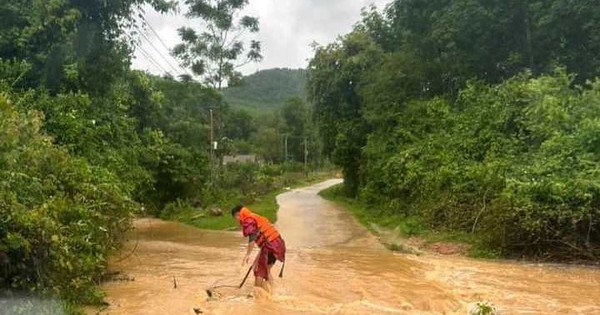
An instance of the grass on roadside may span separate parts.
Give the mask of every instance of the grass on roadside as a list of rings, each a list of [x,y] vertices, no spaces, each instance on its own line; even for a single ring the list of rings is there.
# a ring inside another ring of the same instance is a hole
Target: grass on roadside
[[[199,210],[184,203],[179,205],[167,215],[161,217],[164,219],[178,221],[201,229],[222,230],[236,229],[238,226],[237,222],[229,215],[229,209],[240,202],[240,196],[233,195],[220,202],[218,206],[224,212],[219,216],[212,216],[209,211],[203,210]],[[272,222],[276,222],[278,206],[276,200],[277,195],[285,192],[287,187],[282,187],[257,198],[252,203],[246,204],[252,211],[267,218]],[[313,184],[333,177],[332,173],[326,172],[322,173],[315,173],[309,174],[308,178],[297,179],[290,183],[289,188],[293,188],[305,186]]]
[[[222,209],[222,215],[218,216],[211,215],[210,211],[200,210],[185,204],[181,204],[173,215],[165,216],[162,218],[164,219],[182,222],[202,229],[221,230],[233,229],[237,227],[237,223],[229,214],[229,209],[239,202],[239,198],[229,198],[228,201],[223,202],[219,209]],[[277,205],[275,196],[282,190],[275,190],[261,197],[247,206],[257,213],[273,220],[276,216]]]
[[[320,192],[320,196],[341,206],[353,215],[357,220],[374,234],[379,234],[375,227],[376,225],[385,229],[398,231],[401,236],[408,238],[414,236],[423,239],[427,244],[431,244],[439,242],[454,243],[460,243],[470,245],[468,256],[478,258],[497,258],[498,254],[486,248],[484,243],[476,235],[460,232],[435,231],[430,229],[420,222],[419,217],[403,217],[396,215],[391,215],[374,209],[370,209],[367,205],[355,199],[347,197],[343,194],[343,183],[329,188]],[[396,250],[393,245],[388,247],[392,250]]]

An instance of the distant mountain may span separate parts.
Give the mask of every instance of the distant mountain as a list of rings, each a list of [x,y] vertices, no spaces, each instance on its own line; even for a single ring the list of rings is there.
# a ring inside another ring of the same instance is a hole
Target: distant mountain
[[[302,69],[285,69],[278,68],[259,71],[251,75],[244,77],[242,85],[225,89],[223,92],[226,101],[234,108],[241,108],[246,109],[251,112],[259,112],[280,109],[288,98],[295,97],[306,99],[306,71]]]

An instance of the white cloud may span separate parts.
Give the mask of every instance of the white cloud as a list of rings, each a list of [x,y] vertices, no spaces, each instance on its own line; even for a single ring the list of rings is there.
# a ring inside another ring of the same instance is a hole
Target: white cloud
[[[307,66],[307,60],[312,57],[312,50],[309,45],[315,41],[321,44],[326,44],[335,40],[338,36],[348,33],[360,18],[361,8],[374,4],[381,8],[392,0],[251,0],[244,13],[258,17],[260,21],[261,32],[255,37],[262,42],[264,60],[258,64],[247,65],[241,69],[243,73],[248,74],[258,70],[278,67],[297,68],[303,68]],[[194,27],[195,22],[188,19],[182,14],[162,15],[150,9],[146,9],[146,19],[170,49],[180,42],[176,30],[183,25]],[[166,61],[154,49],[146,40],[142,40],[142,47],[136,50],[133,68],[147,70],[153,73],[162,74],[163,70],[157,69],[143,54],[150,54],[163,69],[173,72]],[[156,48],[176,67],[176,63],[149,29],[146,33]],[[177,74],[184,73],[179,68]]]

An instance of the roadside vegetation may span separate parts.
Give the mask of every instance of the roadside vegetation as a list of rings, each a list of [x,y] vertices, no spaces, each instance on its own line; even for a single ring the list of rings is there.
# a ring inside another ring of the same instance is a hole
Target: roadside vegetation
[[[202,229],[223,230],[230,229],[234,230],[239,228],[238,224],[231,216],[229,210],[234,206],[240,204],[250,207],[252,211],[266,217],[272,222],[276,222],[279,205],[277,204],[276,197],[287,190],[312,184],[334,177],[334,172],[330,171],[312,172],[308,174],[300,172],[279,173],[266,175],[262,174],[267,167],[272,173],[275,168],[280,172],[287,167],[247,165],[243,168],[255,171],[260,175],[254,175],[243,182],[252,186],[243,191],[237,189],[237,185],[232,187],[226,192],[221,194],[221,198],[213,201],[213,203],[204,208],[195,205],[191,202],[177,201],[167,204],[158,216],[164,219],[179,221]],[[256,178],[262,178],[270,181],[266,187],[261,184]],[[236,172],[232,177],[238,176],[242,173]]]
[[[281,102],[277,111],[271,111],[258,122],[244,110],[232,110],[222,95],[223,91],[212,87],[240,77],[233,68],[215,81],[210,81],[197,65],[182,64],[190,74],[176,77],[170,72],[161,77],[130,69],[137,34],[147,31],[137,17],[143,6],[150,5],[160,12],[171,12],[176,6],[173,1],[157,0],[73,1],[69,0],[47,1],[22,0],[0,2],[0,107],[0,302],[0,313],[22,314],[67,312],[77,314],[79,304],[102,304],[104,293],[97,287],[105,273],[110,256],[119,250],[135,216],[148,215],[174,218],[176,213],[192,204],[196,209],[227,208],[240,201],[253,203],[266,214],[274,217],[273,194],[297,181],[289,175],[326,168],[318,154],[319,142],[310,120],[309,108],[300,98]],[[265,165],[240,165],[220,166],[226,155],[253,154]],[[224,218],[193,219],[198,226],[210,228],[227,228],[231,223]],[[218,7],[223,16],[233,15],[246,5],[247,1],[227,1],[227,5]],[[249,50],[255,60],[260,59],[260,44],[255,42]],[[258,30],[257,20],[247,17],[245,27]],[[217,149],[211,150],[211,126]],[[195,63],[202,61],[204,55],[191,56]],[[311,152],[307,158],[301,153],[306,146]],[[284,150],[284,133],[289,151]],[[236,57],[225,50],[221,54]]]
[[[360,203],[359,220],[399,226],[409,234],[425,230],[480,240],[485,250],[508,257],[531,257],[536,259],[597,261],[600,257],[600,84],[598,78],[600,68],[599,7],[591,3],[554,0],[510,2],[504,1],[437,1],[399,0],[390,2],[384,10],[367,9],[353,31],[333,43],[317,48],[308,70],[308,98],[312,102],[325,153],[344,171],[344,196]]]
[[[386,214],[380,209],[372,209],[373,205],[354,198],[347,197],[342,183],[319,192],[320,196],[341,206],[353,215],[359,223],[363,225],[379,238],[380,242],[390,250],[405,253],[419,255],[426,252],[447,255],[464,255],[475,258],[499,258],[500,254],[490,248],[479,236],[459,231],[442,231],[430,228],[419,216],[400,217],[392,214]]]

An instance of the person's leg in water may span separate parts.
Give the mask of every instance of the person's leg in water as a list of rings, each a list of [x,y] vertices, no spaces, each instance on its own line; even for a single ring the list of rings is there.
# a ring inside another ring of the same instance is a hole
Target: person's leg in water
[[[270,252],[269,251],[268,258],[268,269],[267,267],[268,273],[267,271],[268,276],[267,283],[264,284],[269,286],[268,292],[269,291],[270,292],[273,286],[273,283],[274,279],[272,275],[271,271],[276,261],[276,258],[274,254]]]
[[[255,287],[259,287],[270,293],[273,283],[273,278],[271,272],[271,270],[274,265],[276,261],[276,257],[272,253],[265,249],[266,250],[261,251],[260,256],[258,259],[256,268],[255,277]]]
[[[274,282],[274,278],[271,271],[277,260],[284,262],[285,258],[285,244],[281,238],[269,243],[266,249],[268,253],[267,256],[267,282],[264,284],[270,288],[264,288],[271,293],[273,288]]]
[[[265,279],[261,277],[257,276],[255,276],[255,282],[254,286],[256,287],[260,287],[263,288],[263,284],[265,281]]]
[[[254,275],[255,275],[255,281],[254,286],[260,288],[265,289],[265,284],[269,276],[268,266],[269,262],[269,251],[265,248],[261,248],[260,253],[259,251],[259,256],[256,263]]]
[[[258,288],[260,288],[270,293],[271,291],[271,280],[270,280],[260,277],[257,276],[254,281],[254,286]]]

